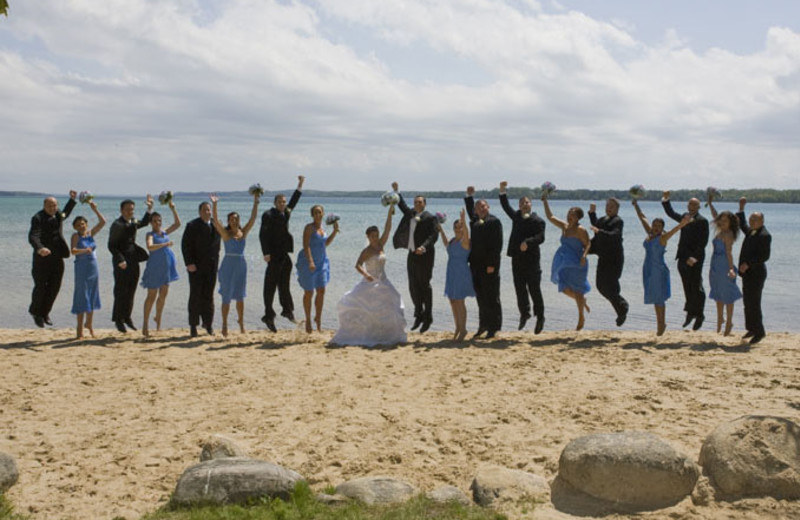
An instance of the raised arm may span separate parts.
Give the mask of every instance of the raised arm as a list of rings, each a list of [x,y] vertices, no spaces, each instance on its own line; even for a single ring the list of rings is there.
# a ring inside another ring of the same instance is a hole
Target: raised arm
[[[664,209],[666,214],[675,221],[680,222],[682,218],[682,215],[675,212],[671,205],[670,198],[670,191],[664,191],[662,195],[662,206]]]
[[[513,220],[515,212],[508,202],[507,189],[508,181],[501,181],[499,188],[499,197],[501,205],[506,214]]]
[[[475,190],[473,186],[467,186],[466,197],[464,198],[466,211],[470,221],[475,221],[474,208],[474,194]]]
[[[662,245],[666,246],[668,240],[684,227],[693,221],[689,214],[686,214],[681,220],[678,225],[669,231],[661,234],[660,241]]]
[[[179,229],[182,223],[177,212],[176,205],[175,207],[174,201],[171,200],[169,204],[173,217],[173,224],[166,229],[165,232],[166,234],[170,234]]]
[[[94,236],[102,230],[106,223],[105,217],[101,214],[96,205],[93,201],[89,203],[91,208],[97,217],[99,222],[91,229],[91,235]]]
[[[550,209],[548,200],[545,194],[541,199],[543,203],[545,214],[549,221],[555,225],[563,231],[567,227],[567,223],[555,217]]]
[[[749,223],[745,214],[746,198],[742,197],[739,201],[739,210],[736,215],[739,222],[739,227],[746,236],[750,231]]]
[[[326,240],[325,245],[326,247],[330,245],[339,231],[339,222],[337,221],[333,223],[333,231],[328,237]]]
[[[253,196],[253,205],[250,218],[242,229],[243,236],[242,238],[246,237],[256,221],[258,214],[258,207],[260,200],[260,196],[257,192]]]
[[[449,244],[449,240],[447,237],[446,233],[441,225],[442,224],[437,223],[437,229],[442,239],[444,245],[446,249]],[[462,214],[464,210],[462,208]]]
[[[712,217],[715,221],[717,219],[718,213],[716,209],[713,204],[713,196],[709,194],[707,202],[707,206],[709,207]]]
[[[462,238],[460,242],[463,249],[468,250],[471,248],[470,237],[470,229],[466,222],[466,218],[465,209],[461,209],[460,220],[462,228]]]
[[[385,245],[388,240],[391,233],[392,223],[392,217],[394,213],[394,206],[395,205],[391,204],[388,211],[384,228],[384,230],[380,238],[380,243],[382,247]]]
[[[226,241],[230,239],[228,232],[220,223],[218,217],[218,196],[211,194],[210,199],[212,202],[212,224],[219,234],[222,240]]]
[[[399,201],[397,205],[401,212],[405,216],[412,216],[412,211],[407,205],[402,195],[399,191],[399,186],[397,182],[393,182],[391,186],[393,191],[397,193],[399,197]]]
[[[633,198],[632,203],[636,211],[637,216],[645,231],[649,235],[651,232],[651,227],[646,217],[640,207],[637,200]]]
[[[591,203],[588,211],[588,215],[590,220],[591,226],[596,227],[597,225],[596,205],[595,203]],[[596,230],[595,232],[596,232],[600,230]]]

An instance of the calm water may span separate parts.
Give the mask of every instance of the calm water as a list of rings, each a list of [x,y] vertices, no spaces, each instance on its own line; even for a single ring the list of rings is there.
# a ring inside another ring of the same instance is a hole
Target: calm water
[[[323,328],[337,328],[336,301],[360,279],[353,264],[366,242],[364,231],[371,223],[383,227],[386,209],[375,199],[302,198],[290,223],[296,250],[300,249],[303,226],[310,221],[309,209],[313,204],[322,203],[327,212],[341,215],[340,233],[328,250],[331,263],[332,279],[327,291],[323,321]],[[796,319],[796,295],[800,293],[796,265],[800,256],[800,234],[797,224],[800,206],[786,204],[749,204],[748,210],[760,210],[765,213],[767,226],[773,236],[772,256],[768,264],[769,273],[763,299],[765,322],[768,331],[800,331],[800,320]],[[10,247],[3,249],[5,298],[0,301],[0,328],[33,328],[34,324],[27,313],[32,285],[30,272],[32,249],[27,241],[30,217],[43,206],[40,197],[4,197],[0,206],[0,236]],[[624,202],[620,214],[625,221],[624,238],[626,262],[621,284],[623,294],[632,305],[624,328],[630,330],[655,330],[654,308],[642,304],[641,271],[644,233],[629,202]],[[546,330],[574,329],[577,318],[574,302],[559,293],[549,279],[550,262],[559,242],[560,231],[547,222],[546,242],[542,247],[543,291],[546,309]],[[248,329],[263,329],[260,318],[263,314],[262,290],[265,266],[258,241],[259,217],[246,246],[249,272],[245,322]],[[113,280],[111,258],[106,246],[110,223],[97,235],[102,307],[95,315],[95,327],[110,328]],[[449,304],[443,293],[447,254],[440,240],[437,247],[433,284],[434,292],[434,330],[451,330],[453,325]],[[186,327],[187,321],[188,280],[184,277],[171,285],[163,322],[164,327]],[[592,310],[587,320],[586,329],[614,328],[615,315],[610,305],[594,288],[595,256],[590,256],[590,278],[593,288],[587,297]],[[671,275],[673,297],[667,304],[668,328],[677,329],[682,324],[684,299],[674,258],[677,242],[676,236],[668,246],[667,254]],[[56,327],[74,327],[74,316],[70,314],[73,288],[73,261],[67,260],[61,292],[51,315]],[[387,275],[402,294],[408,320],[413,319],[407,283],[405,251],[387,249]],[[516,330],[518,314],[512,281],[510,259],[504,255],[501,269],[504,330]],[[445,212],[449,217],[446,228],[450,237],[452,220],[457,217],[463,204],[460,199],[429,199],[428,210]],[[252,199],[220,201],[220,214],[238,210],[244,221],[249,217]],[[196,216],[199,199],[177,199],[176,203],[184,224]],[[109,222],[118,216],[120,198],[99,198],[98,206]],[[588,210],[588,202],[552,201],[553,212],[564,219],[569,206],[578,205]],[[501,219],[507,239],[512,226],[497,200],[490,200],[491,210]],[[641,205],[647,217],[665,216],[658,202],[645,202]],[[137,327],[141,325],[144,290],[137,291],[134,317]],[[474,299],[468,299],[469,328],[476,329],[477,307]],[[301,289],[293,279],[292,290],[298,317],[302,315]],[[737,302],[733,330],[742,332],[744,321],[741,302]],[[90,226],[95,223],[90,207],[78,204],[69,220],[78,215],[90,217]],[[706,306],[707,329],[713,328],[715,310],[711,301]],[[164,228],[171,224],[170,210],[157,204],[155,209],[164,215]],[[738,204],[719,202],[718,210],[737,210]],[[178,244],[174,249],[179,260],[179,271],[185,274]],[[144,201],[136,199],[138,219],[144,209]],[[533,210],[543,216],[541,202],[535,201]],[[279,317],[276,323],[280,329],[290,324]],[[143,245],[146,228],[140,231],[137,241]],[[171,236],[179,245],[182,228]],[[271,208],[271,201],[264,200],[260,210]],[[68,240],[73,230],[65,224],[65,236]],[[734,255],[737,259],[741,237],[734,246]],[[673,206],[680,211],[686,203],[676,201]],[[399,214],[394,216],[394,228],[399,221]],[[597,200],[600,213],[605,204]],[[703,280],[708,293],[707,274]],[[218,328],[220,320],[218,310],[216,319]],[[583,223],[588,226],[588,215]]]

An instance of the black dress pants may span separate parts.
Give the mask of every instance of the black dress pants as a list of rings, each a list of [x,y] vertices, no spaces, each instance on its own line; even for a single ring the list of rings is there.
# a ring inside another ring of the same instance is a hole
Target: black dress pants
[[[434,262],[434,251],[429,251],[424,254],[418,255],[410,251],[407,258],[407,269],[409,281],[409,290],[414,307],[414,317],[429,321],[432,321],[432,290],[430,282],[432,277]]]
[[[217,274],[216,268],[212,271],[208,272],[199,272],[189,273],[189,280],[190,290],[188,307],[189,317],[189,326],[198,326],[201,322],[204,327],[209,327],[213,325],[214,311],[214,289],[216,284]]]
[[[52,254],[48,256],[44,257],[34,253],[33,260],[32,275],[34,284],[29,312],[31,315],[44,318],[48,316],[53,306],[60,289],[64,271],[64,262],[62,258]]]
[[[293,299],[290,290],[290,282],[292,267],[291,259],[288,254],[284,254],[271,257],[266,269],[263,293],[263,298],[265,310],[265,317],[268,319],[274,319],[276,314],[273,308],[273,304],[276,288],[279,296],[279,302],[282,308],[282,313],[294,313],[294,308]]]
[[[745,322],[745,327],[747,331],[755,335],[761,335],[765,334],[761,305],[762,293],[767,275],[767,271],[765,267],[759,268],[752,268],[742,275],[743,302],[744,306]]]
[[[521,316],[531,316],[531,308],[530,301],[533,300],[533,316],[544,316],[544,304],[541,289],[541,271],[539,263],[523,256],[514,256],[512,259],[512,272],[518,307]]]
[[[624,263],[624,256],[604,256],[598,258],[596,274],[596,286],[601,295],[607,299],[611,304],[618,316],[627,314],[629,306],[628,302],[620,295],[621,291],[619,280],[622,274]]]
[[[140,273],[140,267],[138,262],[126,258],[126,269],[121,269],[118,264],[114,265],[113,273],[114,277],[114,301],[112,311],[112,321],[117,322],[123,322],[130,321],[134,303],[134,299]]]
[[[692,266],[687,265],[685,260],[678,260],[678,270],[682,281],[686,302],[684,308],[686,314],[693,317],[704,316],[704,308],[706,296],[703,287],[702,272],[703,266],[703,262],[699,261]]]
[[[502,308],[500,300],[500,278],[498,270],[490,274],[486,272],[486,266],[478,265],[470,265],[476,297],[479,310],[479,329],[492,332],[501,330],[502,320]]]

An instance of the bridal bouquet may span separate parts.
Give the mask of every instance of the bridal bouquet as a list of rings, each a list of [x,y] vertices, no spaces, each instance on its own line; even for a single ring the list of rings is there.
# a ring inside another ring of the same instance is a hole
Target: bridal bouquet
[[[82,204],[87,204],[92,202],[95,196],[88,191],[82,191],[79,195],[79,202]]]
[[[173,194],[171,191],[165,190],[160,193],[158,197],[159,203],[162,205],[168,205],[173,199]]]
[[[633,186],[629,189],[629,193],[632,199],[636,200],[640,199],[645,196],[646,191],[643,185],[638,184]]]
[[[339,216],[333,213],[331,213],[327,215],[326,220],[326,224],[328,225],[332,225],[340,220]]]
[[[388,191],[381,196],[381,202],[383,206],[387,206],[392,205],[399,203],[400,198],[398,193],[392,191]]]
[[[706,190],[706,194],[708,199],[717,199],[721,198],[721,194],[719,190],[715,187],[713,186],[709,186]]]
[[[265,190],[261,187],[260,183],[255,183],[249,187],[248,191],[250,195],[259,195],[259,196],[263,195]]]
[[[541,191],[544,195],[548,196],[553,192],[556,190],[556,186],[552,183],[548,181],[541,185]]]
[[[436,212],[435,216],[439,224],[440,225],[445,223],[447,219],[447,214],[442,212]]]

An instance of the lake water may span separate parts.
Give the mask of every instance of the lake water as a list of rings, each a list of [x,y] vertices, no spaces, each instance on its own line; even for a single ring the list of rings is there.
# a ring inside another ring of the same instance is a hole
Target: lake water
[[[289,225],[295,238],[295,249],[300,250],[303,226],[310,221],[310,207],[318,202],[341,217],[341,232],[328,249],[331,266],[331,282],[327,290],[322,328],[337,328],[336,301],[361,278],[354,268],[355,259],[366,244],[364,232],[369,225],[383,226],[386,210],[376,199],[328,198],[301,198]],[[765,213],[766,225],[773,237],[772,255],[768,265],[769,274],[762,298],[767,331],[800,331],[795,295],[800,294],[796,265],[800,259],[800,228],[797,224],[800,209],[798,205],[750,203],[747,211],[759,210]],[[32,286],[30,270],[32,250],[27,239],[31,216],[42,207],[41,197],[0,197],[0,238],[11,247],[2,251],[5,268],[2,276],[6,296],[0,300],[0,328],[35,328],[27,312]],[[625,330],[655,330],[655,317],[652,305],[644,305],[641,278],[644,232],[629,202],[624,201],[620,213],[625,222],[624,237],[626,261],[622,279],[622,295],[632,304]],[[572,330],[578,318],[574,302],[558,292],[549,279],[551,260],[559,243],[560,231],[548,222],[545,242],[542,247],[543,293],[546,310],[546,330]],[[110,222],[118,216],[120,197],[111,198],[99,197],[98,206],[109,222],[97,237],[102,309],[95,313],[95,328],[110,328],[113,280],[111,257],[106,247]],[[265,267],[258,240],[260,216],[247,242],[248,278],[245,324],[248,329],[264,329],[260,319],[263,314],[262,291]],[[163,320],[163,327],[187,327],[188,283],[179,249],[183,227],[172,235],[182,278],[171,285]],[[433,283],[434,297],[434,321],[431,330],[452,330],[453,322],[449,304],[443,293],[447,255],[440,240],[437,245]],[[587,298],[592,310],[587,318],[586,329],[614,329],[615,315],[610,305],[594,288],[596,257],[590,255],[590,280],[593,287]],[[667,256],[671,274],[673,298],[667,302],[668,329],[678,329],[682,323],[684,298],[674,258],[678,237],[668,244]],[[387,248],[387,275],[402,294],[409,323],[414,319],[407,283],[405,251]],[[74,327],[75,319],[70,313],[73,289],[73,261],[67,258],[61,292],[51,315],[56,327]],[[504,330],[516,330],[519,317],[512,280],[510,259],[503,254],[501,273]],[[445,227],[451,237],[452,219],[457,217],[464,203],[459,199],[429,199],[427,210],[446,212],[449,217]],[[245,221],[249,217],[252,199],[243,198],[220,201],[220,215],[237,210]],[[200,199],[178,199],[176,203],[184,224],[196,216]],[[589,202],[551,201],[555,216],[564,219],[569,206],[577,205],[588,211]],[[506,241],[512,226],[497,200],[490,200],[491,211],[502,220]],[[666,216],[658,202],[642,202],[641,207],[649,219]],[[477,322],[477,305],[472,297],[467,302],[469,330],[475,331]],[[133,318],[138,328],[141,324],[144,291],[138,288]],[[740,300],[735,307],[734,333],[744,331],[743,307]],[[302,317],[302,291],[294,278],[292,288],[297,316]],[[89,207],[78,204],[68,221],[78,215],[88,216],[92,226],[95,220]],[[715,320],[714,301],[706,304],[706,329],[714,328]],[[164,215],[164,228],[171,224],[169,209],[156,204],[156,210]],[[718,210],[737,210],[739,205],[731,202],[718,202]],[[144,210],[144,198],[137,200],[137,219]],[[143,245],[147,227],[139,231],[137,241]],[[543,216],[541,201],[534,201],[534,211]],[[703,283],[708,294],[708,256]],[[291,324],[279,317],[276,322],[280,329]],[[741,237],[734,246],[734,258],[738,259]],[[73,229],[65,224],[64,232],[68,242]],[[220,328],[219,301],[217,297],[216,327]],[[271,200],[263,200],[261,211],[271,208]],[[685,202],[673,201],[677,211],[685,207]],[[603,201],[597,201],[599,212],[605,207]],[[400,220],[399,211],[394,218],[394,228]],[[58,200],[62,207],[66,202],[66,196]],[[702,213],[708,217],[709,211],[704,207]],[[589,224],[587,215],[582,224]]]

